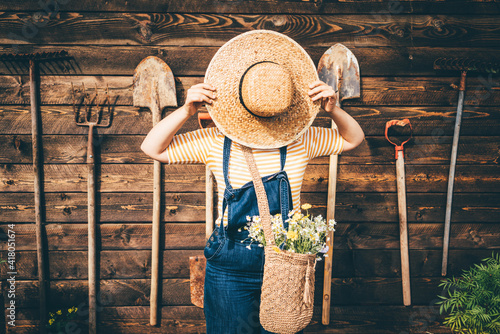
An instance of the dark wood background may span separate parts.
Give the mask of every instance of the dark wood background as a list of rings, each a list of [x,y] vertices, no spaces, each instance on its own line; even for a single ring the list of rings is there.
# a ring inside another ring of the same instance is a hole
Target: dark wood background
[[[500,4],[496,1],[319,1],[163,0],[97,2],[86,0],[45,1],[0,1],[0,42],[3,53],[68,51],[72,59],[42,67],[41,96],[45,224],[50,282],[49,307],[87,306],[87,228],[86,163],[87,129],[75,126],[70,85],[109,88],[114,116],[111,127],[99,130],[96,140],[100,265],[99,331],[103,333],[204,333],[203,311],[190,303],[188,257],[202,254],[205,226],[204,165],[163,166],[163,252],[161,328],[149,327],[149,304],[153,161],[140,151],[140,145],[153,123],[148,109],[132,107],[132,77],[135,67],[145,57],[153,54],[165,60],[175,74],[179,106],[189,86],[201,82],[209,61],[221,45],[234,36],[253,29],[268,29],[282,32],[299,42],[317,63],[322,54],[335,43],[343,43],[355,53],[361,67],[362,98],[344,102],[344,109],[355,117],[365,131],[366,139],[359,148],[340,156],[333,263],[331,325],[321,326],[322,265],[318,265],[315,315],[306,333],[448,333],[434,303],[438,300],[448,173],[460,73],[433,71],[433,61],[439,57],[465,57],[500,63]],[[448,277],[455,276],[500,248],[500,110],[500,79],[496,76],[469,74],[457,163],[451,227]],[[26,66],[5,62],[0,68],[0,228],[2,258],[6,257],[5,235],[8,223],[15,223],[17,245],[17,327],[13,329],[0,320],[1,328],[11,333],[37,333],[38,301],[29,84]],[[416,138],[405,147],[412,307],[403,307],[402,299],[394,151],[383,135],[386,120],[410,118]],[[308,167],[303,186],[303,202],[312,203],[314,213],[326,215],[327,157],[314,160]],[[185,132],[198,128],[194,117],[180,131]],[[329,120],[321,113],[314,125],[329,126]],[[3,300],[7,303],[5,277],[6,269],[2,266]],[[77,318],[84,333],[86,319],[82,311]],[[166,108],[164,116],[174,109]]]

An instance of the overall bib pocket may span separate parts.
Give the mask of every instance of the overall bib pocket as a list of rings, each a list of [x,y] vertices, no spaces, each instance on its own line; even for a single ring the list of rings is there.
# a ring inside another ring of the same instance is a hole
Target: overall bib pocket
[[[221,233],[220,228],[216,228],[212,233],[204,249],[204,256],[206,257],[207,261],[213,260],[215,257],[219,255],[226,241],[226,237]]]

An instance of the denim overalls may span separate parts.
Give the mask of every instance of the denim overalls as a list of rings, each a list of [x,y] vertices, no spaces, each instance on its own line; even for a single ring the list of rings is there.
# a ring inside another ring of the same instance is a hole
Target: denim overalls
[[[259,215],[254,186],[251,181],[238,189],[232,189],[228,177],[229,158],[231,147],[231,140],[225,136],[223,152],[223,171],[226,187],[224,194],[222,216],[227,208],[228,214],[228,223],[225,228],[222,222],[214,231],[209,239],[204,251],[207,260],[204,290],[204,311],[206,320],[207,334],[262,333],[269,333],[260,326],[259,317],[259,310],[264,262],[264,249],[255,242],[251,244],[246,230],[237,231],[247,224],[247,216]],[[287,151],[287,146],[280,148],[280,172],[261,178],[267,194],[271,214],[281,213],[284,219],[288,219],[288,213],[292,206],[291,192],[287,174],[283,169],[285,164]]]

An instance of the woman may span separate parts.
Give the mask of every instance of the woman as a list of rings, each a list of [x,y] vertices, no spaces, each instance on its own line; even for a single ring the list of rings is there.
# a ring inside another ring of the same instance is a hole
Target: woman
[[[279,179],[270,177],[266,187],[271,214],[288,214],[288,210],[299,209],[301,184],[308,161],[318,156],[337,154],[353,149],[363,141],[364,134],[358,123],[337,105],[337,95],[330,86],[318,80],[314,65],[305,51],[294,41],[283,35],[268,31],[253,31],[236,37],[221,47],[210,63],[204,83],[192,86],[187,93],[185,104],[161,121],[149,132],[141,146],[142,150],[152,158],[165,163],[204,163],[213,171],[218,187],[218,210],[217,227],[204,248],[207,259],[205,283],[204,309],[208,334],[237,333],[267,333],[259,323],[259,307],[264,257],[263,248],[247,239],[249,233],[242,228],[246,223],[248,217],[258,213],[251,176],[242,153],[242,146],[251,147],[260,175],[278,175]],[[204,103],[207,107],[217,127],[198,130],[174,136],[182,126]],[[337,125],[337,129],[309,127],[321,106]]]

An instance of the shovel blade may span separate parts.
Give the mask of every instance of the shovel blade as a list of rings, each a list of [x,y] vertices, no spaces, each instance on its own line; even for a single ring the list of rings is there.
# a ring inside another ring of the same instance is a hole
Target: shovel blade
[[[355,56],[348,48],[343,45],[338,43],[327,50],[321,58],[318,65],[318,73],[320,80],[333,87],[335,91],[339,91],[339,102],[348,99],[360,97],[360,73],[358,61]]]
[[[147,107],[151,109],[159,108],[160,112],[166,106],[176,107],[177,103],[174,76],[169,66],[164,61],[157,57],[153,56],[149,56],[142,60],[136,68],[134,74],[133,80],[134,84],[133,99],[133,105],[137,107]]]
[[[203,256],[189,256],[190,274],[190,285],[191,301],[194,305],[198,307],[203,308],[204,292],[204,284],[205,274],[206,258]]]

